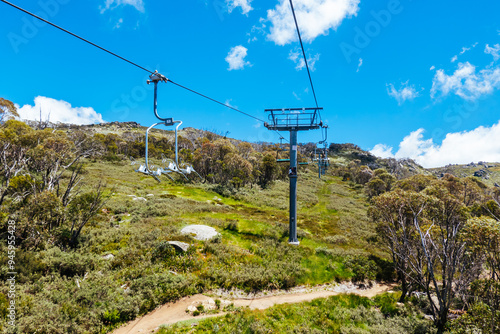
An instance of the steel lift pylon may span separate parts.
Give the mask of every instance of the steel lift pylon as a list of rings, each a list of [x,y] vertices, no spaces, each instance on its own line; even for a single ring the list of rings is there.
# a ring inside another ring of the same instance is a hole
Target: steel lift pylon
[[[294,108],[272,109],[264,110],[269,113],[268,117],[269,121],[264,123],[264,126],[270,130],[277,131],[290,131],[290,165],[288,174],[290,182],[289,209],[289,243],[295,245],[300,245],[297,236],[297,181],[298,177],[297,172],[297,132],[318,129],[323,125],[319,118],[319,112],[324,108]]]

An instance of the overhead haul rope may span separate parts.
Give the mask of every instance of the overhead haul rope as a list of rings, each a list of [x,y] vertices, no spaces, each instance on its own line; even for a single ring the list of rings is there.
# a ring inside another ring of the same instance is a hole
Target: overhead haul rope
[[[315,103],[317,108],[319,108],[314,86],[312,78],[310,69],[305,51],[298,24],[292,0],[289,0],[292,11],[296,29],[300,44],[306,67],[309,79],[310,85],[312,90]],[[322,129],[321,133],[322,137],[322,141],[319,143],[323,143],[326,142],[326,139]],[[318,113],[320,121],[322,122],[321,114],[319,110],[318,109]]]
[[[155,72],[148,69],[115,53],[88,40],[76,34],[53,23],[14,4],[8,1],[4,0],[0,0],[2,2],[33,17],[54,27],[78,39],[95,47],[132,65],[153,75]],[[168,81],[177,86],[183,89],[198,95],[204,98],[249,117],[250,117],[265,124],[265,121],[259,118],[247,113],[240,110],[234,107],[210,97],[195,90],[189,88],[171,80],[167,79],[166,81]],[[278,131],[274,131],[277,132],[281,137],[281,135]]]
[[[316,95],[312,78],[311,73],[306,55],[298,24],[295,12],[292,0],[289,0],[293,15],[296,28],[299,40],[307,71],[309,79],[315,102],[317,108],[320,108],[319,107]],[[321,121],[321,116],[319,112],[318,113],[320,115],[320,119]]]

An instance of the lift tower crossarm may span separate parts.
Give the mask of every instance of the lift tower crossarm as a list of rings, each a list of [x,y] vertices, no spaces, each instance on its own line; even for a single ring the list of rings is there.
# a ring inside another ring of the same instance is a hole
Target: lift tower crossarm
[[[318,111],[323,110],[323,108],[283,108],[279,109],[267,109],[264,111],[269,113],[268,118],[269,122],[263,123],[269,130],[288,131],[294,130],[299,131],[318,129],[322,126],[322,122],[318,120]]]

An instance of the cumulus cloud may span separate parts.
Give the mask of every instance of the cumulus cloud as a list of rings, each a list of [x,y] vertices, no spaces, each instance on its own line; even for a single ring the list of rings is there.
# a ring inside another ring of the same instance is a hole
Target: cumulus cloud
[[[458,56],[456,54],[453,58],[452,56],[451,62],[453,63],[458,60]]]
[[[413,85],[409,85],[409,81],[408,81],[404,83],[403,83],[399,89],[396,89],[394,85],[392,84],[387,85],[387,89],[388,95],[396,99],[398,103],[398,105],[402,105],[405,101],[410,100],[410,101],[420,96],[420,94]]]
[[[431,97],[434,98],[438,96],[446,96],[451,93],[455,94],[466,100],[475,100],[483,95],[490,94],[496,89],[500,88],[500,67],[487,68],[477,72],[476,67],[468,62],[464,63],[459,63],[458,68],[452,75],[448,75],[441,69],[437,71],[433,79],[433,84],[431,90]]]
[[[298,48],[290,51],[289,56],[288,58],[293,61],[296,65],[295,70],[299,71],[305,68],[306,66],[303,56],[302,51]],[[321,54],[317,54],[307,59],[309,67],[311,71],[315,71],[315,65],[318,60],[319,60]]]
[[[339,27],[343,20],[357,15],[359,8],[360,0],[295,0],[294,5],[295,11],[302,36],[305,41],[310,42],[320,35],[327,35],[331,29],[335,29]],[[270,31],[267,38],[278,45],[285,45],[297,40],[297,36],[295,24],[292,15],[290,5],[288,0],[280,0],[278,5],[273,9],[267,11],[267,19],[271,24]]]
[[[47,97],[39,96],[34,99],[35,104],[34,106],[30,105],[25,105],[21,107],[17,106],[20,118],[26,120],[40,120],[40,114],[43,122],[44,121],[48,120],[53,123],[57,123],[57,122],[74,124],[79,125],[101,123],[105,122],[102,117],[103,116],[90,107],[72,107],[70,103],[61,100],[57,100]]]
[[[240,45],[238,46],[232,47],[229,53],[225,59],[229,66],[228,70],[237,70],[242,69],[246,66],[252,65],[247,60],[246,62],[244,58],[248,55],[247,54],[248,49]]]
[[[228,7],[228,12],[231,13],[235,8],[240,7],[242,11],[242,14],[247,15],[252,9],[251,4],[252,0],[226,0],[226,3]]]
[[[500,59],[500,44],[497,44],[492,47],[491,47],[487,44],[484,52],[493,56],[495,62],[496,61],[499,59]]]
[[[106,0],[104,6],[99,7],[101,8],[101,14],[108,10],[112,10],[120,6],[128,5],[132,6],[137,10],[142,13],[144,13],[145,9],[143,0]]]
[[[376,156],[382,158],[394,158],[394,154],[392,152],[393,148],[387,145],[383,144],[378,144],[369,152]]]
[[[424,139],[424,129],[419,129],[406,136],[400,144],[397,153],[392,153],[393,148],[383,144],[376,145],[370,152],[375,155],[386,158],[391,157],[399,159],[404,158],[409,158],[413,159],[426,168],[438,167],[450,164],[463,164],[481,161],[496,162],[500,162],[500,122],[490,127],[485,127],[481,126],[473,130],[447,134],[441,145],[435,144],[432,139]]]

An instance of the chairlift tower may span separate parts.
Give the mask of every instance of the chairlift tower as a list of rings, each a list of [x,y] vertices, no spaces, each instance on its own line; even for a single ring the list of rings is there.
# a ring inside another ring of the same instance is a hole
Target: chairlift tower
[[[318,129],[322,126],[322,122],[318,120],[319,112],[324,108],[294,108],[272,109],[264,110],[269,113],[268,117],[269,121],[264,123],[265,127],[274,131],[290,131],[290,165],[288,174],[290,182],[289,211],[289,243],[295,245],[299,244],[297,237],[297,151],[297,132],[302,131]]]

